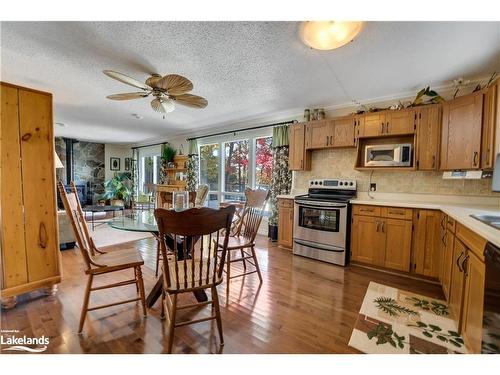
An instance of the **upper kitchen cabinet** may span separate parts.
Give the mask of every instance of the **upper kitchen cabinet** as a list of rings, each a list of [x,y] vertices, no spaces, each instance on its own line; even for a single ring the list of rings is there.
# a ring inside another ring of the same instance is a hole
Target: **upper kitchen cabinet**
[[[474,93],[457,98],[443,103],[442,135],[441,140],[441,155],[440,166],[442,170],[454,170],[458,169],[471,170],[480,168],[481,150],[481,143],[483,112],[483,103],[484,91]]]
[[[308,122],[306,126],[306,138],[305,145],[306,149],[319,149],[331,147],[333,146],[334,128],[334,120],[329,119],[327,120],[319,120]]]
[[[296,124],[290,125],[289,129],[289,170],[310,170],[311,166],[310,156],[310,152],[305,150],[306,128],[306,124]]]
[[[482,136],[481,155],[481,169],[491,169],[494,167],[495,143],[495,131],[498,126],[498,109],[500,105],[498,91],[500,86],[498,80],[496,83],[490,86],[486,91],[484,95],[483,110]]]
[[[383,111],[371,113],[361,116],[359,116],[358,131],[358,137],[366,137],[389,136],[398,135],[413,134],[415,129],[414,109],[404,109],[406,110]]]
[[[355,147],[355,118],[352,116],[347,116],[349,117],[338,118],[334,120],[334,127],[333,142],[332,147]]]
[[[418,170],[437,170],[438,166],[439,137],[441,121],[441,105],[439,104],[422,106],[417,108],[415,114],[417,125],[416,150],[416,166]]]

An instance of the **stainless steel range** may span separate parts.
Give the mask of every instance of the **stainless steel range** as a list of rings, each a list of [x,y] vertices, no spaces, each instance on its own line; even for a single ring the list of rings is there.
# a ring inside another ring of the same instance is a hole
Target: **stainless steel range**
[[[349,200],[356,196],[356,181],[344,179],[324,179],[320,180],[310,180],[308,194],[295,197],[294,217],[293,254],[308,257],[344,266],[348,263],[348,241],[350,230],[349,220],[350,210]]]

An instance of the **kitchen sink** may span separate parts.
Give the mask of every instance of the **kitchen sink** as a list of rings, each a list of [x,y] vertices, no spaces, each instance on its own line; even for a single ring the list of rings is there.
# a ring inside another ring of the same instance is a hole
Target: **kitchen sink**
[[[497,229],[500,229],[500,215],[490,215],[486,214],[474,215],[475,214],[471,215],[470,216],[488,225]]]

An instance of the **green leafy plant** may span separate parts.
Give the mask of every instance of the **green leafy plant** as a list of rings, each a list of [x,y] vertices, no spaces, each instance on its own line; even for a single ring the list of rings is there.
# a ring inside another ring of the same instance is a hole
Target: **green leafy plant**
[[[436,91],[430,89],[430,87],[428,86],[418,92],[414,100],[411,105],[412,107],[427,104],[433,104],[441,102],[445,101],[444,100]]]
[[[380,323],[372,330],[366,333],[369,340],[373,338],[377,338],[376,344],[380,345],[388,343],[395,348],[398,347],[402,350],[404,348],[405,338],[404,336],[400,336],[394,332],[391,326],[383,324],[384,323]]]
[[[399,316],[400,314],[415,315],[419,314],[415,311],[410,309],[404,306],[399,305],[393,298],[385,297],[379,297],[374,300],[377,308],[383,311],[391,316]]]
[[[431,311],[435,314],[441,316],[445,316],[449,315],[448,307],[445,305],[436,301],[431,300],[430,303],[428,300],[422,299],[415,297],[407,297],[406,300],[412,301],[413,305],[413,306],[422,308],[422,309],[427,311]]]
[[[177,152],[175,148],[174,148],[169,144],[164,144],[163,146],[162,144],[161,157],[161,158],[165,160],[167,162],[173,162],[174,158],[175,157]]]
[[[116,173],[112,179],[105,181],[104,185],[105,191],[101,198],[107,199],[126,200],[130,197],[131,193],[132,182],[130,178],[130,174],[126,172]]]

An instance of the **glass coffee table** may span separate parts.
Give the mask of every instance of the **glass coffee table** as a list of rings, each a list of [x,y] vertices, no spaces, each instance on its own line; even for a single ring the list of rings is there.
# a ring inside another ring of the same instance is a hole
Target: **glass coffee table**
[[[108,205],[104,206],[96,205],[87,205],[82,208],[82,210],[86,213],[91,213],[91,217],[92,229],[93,231],[95,228],[95,213],[104,212],[104,213],[109,212],[113,212],[113,218],[117,217],[116,216],[116,212],[118,211],[122,211],[123,213],[124,207],[122,206],[114,206]],[[99,223],[102,224],[104,223]]]

